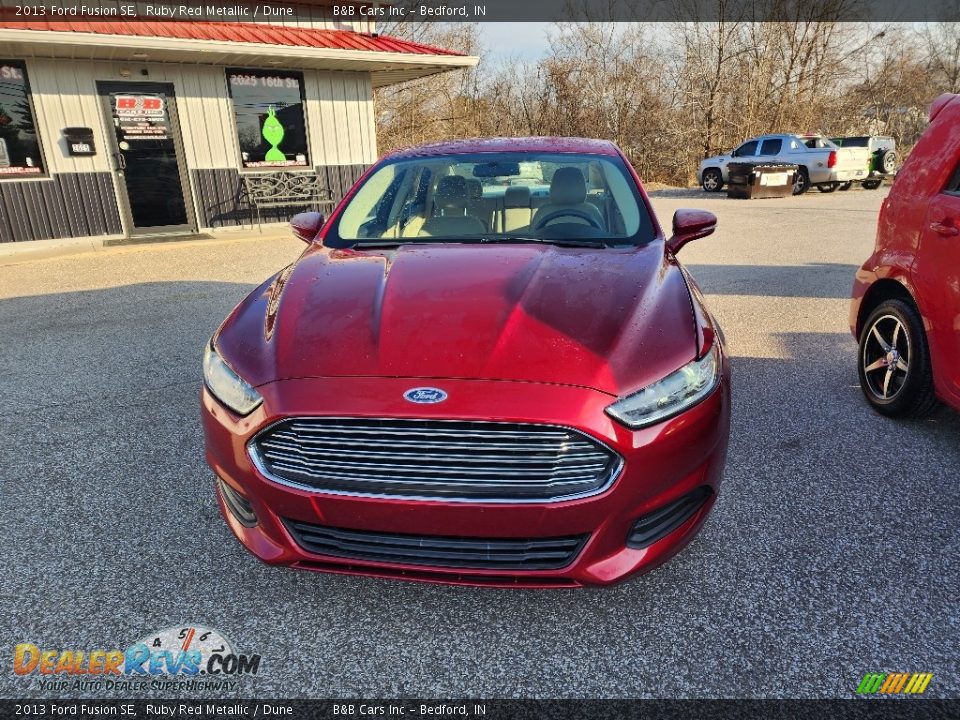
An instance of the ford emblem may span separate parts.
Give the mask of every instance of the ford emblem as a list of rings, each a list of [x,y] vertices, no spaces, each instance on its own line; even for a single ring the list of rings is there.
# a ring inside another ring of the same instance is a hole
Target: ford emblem
[[[413,388],[405,392],[403,396],[407,401],[420,404],[432,404],[444,401],[448,396],[446,392],[437,388],[427,387]]]

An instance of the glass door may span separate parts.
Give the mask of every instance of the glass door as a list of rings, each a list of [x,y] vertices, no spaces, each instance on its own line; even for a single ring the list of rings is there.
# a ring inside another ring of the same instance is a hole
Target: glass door
[[[188,188],[177,119],[173,86],[165,83],[98,83],[98,89],[111,129],[110,134],[115,168],[121,187],[130,235],[139,235],[195,231],[188,202]]]

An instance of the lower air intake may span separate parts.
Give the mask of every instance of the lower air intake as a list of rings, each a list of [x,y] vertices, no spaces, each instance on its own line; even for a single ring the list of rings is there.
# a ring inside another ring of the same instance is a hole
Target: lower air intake
[[[633,527],[627,541],[627,546],[634,549],[640,549],[648,547],[677,529],[703,507],[713,493],[707,486],[701,486],[687,495],[640,518]]]
[[[300,547],[310,553],[327,556],[430,567],[515,570],[546,570],[563,568],[573,562],[587,540],[587,535],[555,538],[515,539],[407,535],[340,529],[284,519],[284,524]]]

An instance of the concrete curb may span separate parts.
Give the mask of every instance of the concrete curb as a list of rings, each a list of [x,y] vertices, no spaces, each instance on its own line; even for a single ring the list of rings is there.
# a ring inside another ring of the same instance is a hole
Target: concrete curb
[[[111,241],[124,240],[121,236],[110,236],[40,240],[0,244],[0,266],[77,255],[86,255],[94,253],[107,253],[155,250],[159,249],[228,242],[269,241],[291,238],[288,225],[283,224],[263,229],[262,233],[245,229],[210,233],[205,237],[172,240],[159,237],[153,242],[138,241],[127,244],[105,244]]]

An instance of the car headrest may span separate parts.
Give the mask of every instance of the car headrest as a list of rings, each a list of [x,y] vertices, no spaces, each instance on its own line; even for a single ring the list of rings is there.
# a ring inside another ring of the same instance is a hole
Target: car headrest
[[[563,167],[555,170],[550,187],[550,200],[551,204],[568,205],[583,204],[586,199],[586,183],[583,175],[579,169],[574,167]]]
[[[481,181],[476,179],[466,179],[466,195],[469,201],[481,200],[483,194],[483,190]]]
[[[506,189],[504,197],[504,204],[506,208],[529,208],[531,193],[528,186],[511,186]]]
[[[445,210],[452,209],[462,210],[466,207],[467,201],[467,191],[466,180],[464,177],[454,175],[441,177],[438,182],[435,193],[434,200],[435,207]]]

